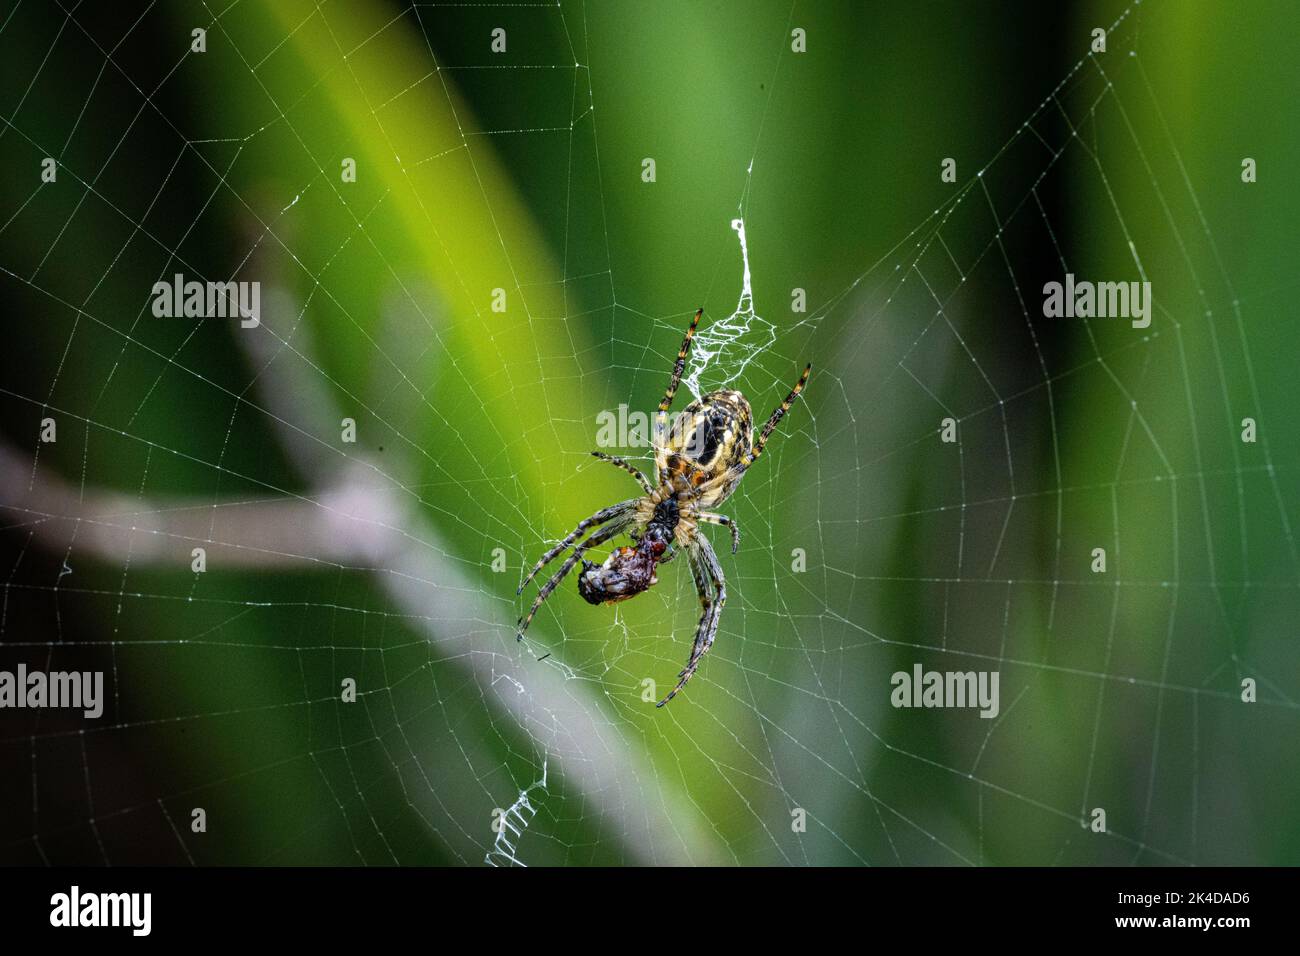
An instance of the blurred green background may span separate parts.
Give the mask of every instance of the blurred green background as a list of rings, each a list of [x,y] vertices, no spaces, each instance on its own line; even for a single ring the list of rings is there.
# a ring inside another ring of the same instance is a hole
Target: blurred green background
[[[729,863],[748,864],[1292,864],[1300,861],[1296,505],[1294,185],[1297,16],[1291,4],[538,3],[525,5],[245,2],[220,10],[198,3],[8,7],[0,17],[0,286],[9,338],[3,360],[4,588],[0,665],[105,670],[110,702],[94,723],[53,712],[0,713],[0,860],[19,863],[504,864]],[[691,312],[703,305],[707,325],[735,310],[742,266],[730,219],[745,215],[757,313],[768,323],[717,356],[701,383],[735,382],[764,416],[810,359],[811,386],[725,510],[744,531],[736,557],[715,534],[731,592],[716,646],[686,691],[661,711],[642,699],[647,677],[662,690],[684,664],[698,608],[687,568],[667,566],[653,591],[616,609],[587,607],[567,580],[517,645],[521,571],[580,518],[633,492],[628,476],[590,460],[602,411],[653,409]],[[261,326],[153,317],[149,289],[179,271],[189,278],[261,282]],[[1152,281],[1154,322],[1042,318],[1041,287],[1068,271],[1092,280]],[[891,708],[891,673],[925,669],[999,671],[1002,713]],[[492,822],[510,806],[522,832],[499,843]],[[944,417],[959,423],[956,444],[938,439]]]

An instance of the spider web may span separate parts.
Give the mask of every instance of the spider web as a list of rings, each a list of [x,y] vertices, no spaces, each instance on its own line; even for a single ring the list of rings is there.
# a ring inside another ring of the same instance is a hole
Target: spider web
[[[959,155],[957,183],[939,182],[938,159],[865,156],[862,184],[846,118],[824,135],[826,190],[788,199],[819,121],[807,60],[831,45],[837,14],[764,4],[715,34],[718,56],[753,82],[739,115],[709,100],[710,66],[682,81],[682,40],[669,11],[627,12],[583,3],[261,4],[13,7],[0,21],[4,70],[0,268],[13,342],[5,377],[3,667],[103,670],[109,699],[98,722],[48,710],[3,713],[6,862],[367,863],[1295,863],[1297,659],[1289,634],[1298,603],[1293,441],[1275,283],[1238,293],[1232,277],[1242,260],[1216,226],[1237,173],[1202,181],[1165,87],[1176,10],[1137,3],[1107,17],[1108,53],[1091,55],[1084,27],[1016,122],[962,126],[938,139]],[[730,594],[715,646],[684,693],[660,711],[652,703],[684,663],[699,607],[689,573],[670,565],[653,591],[616,609],[586,607],[566,581],[517,645],[515,585],[537,555],[587,513],[635,492],[628,477],[590,458],[600,411],[654,408],[691,312],[707,308],[685,380],[691,392],[739,386],[763,416],[811,358],[817,371],[762,459],[724,508],[744,530],[739,555],[719,547]],[[1153,281],[1153,324],[1038,318],[1040,288],[1063,275]],[[201,281],[261,281],[259,325],[154,318],[147,290],[178,272]],[[913,668],[1000,672],[1000,711],[892,709],[890,675]],[[858,222],[857,239],[827,253],[813,241],[828,218]],[[914,115],[907,99],[883,99],[882,125]],[[730,126],[705,150],[693,145],[721,110]],[[809,25],[809,53],[791,52],[791,28]],[[1259,423],[1258,443],[1239,441],[1242,417]],[[57,183],[39,182],[42,158],[57,159]],[[642,157],[657,157],[657,182],[640,181]],[[189,50],[191,28],[206,29],[207,51]],[[340,179],[342,158],[357,159],[357,182]],[[1107,572],[1089,570],[1095,547],[1107,549]],[[1244,678],[1258,681],[1258,702],[1241,702]],[[786,306],[804,287],[808,312]]]
[[[743,217],[732,219],[730,226],[737,234],[742,260],[741,289],[735,310],[724,318],[710,323],[697,333],[682,381],[696,398],[709,391],[730,386],[740,380],[750,362],[776,342],[776,326],[758,315],[754,306],[747,236]],[[713,387],[705,388],[700,385],[700,376],[707,372],[714,372],[719,379]]]

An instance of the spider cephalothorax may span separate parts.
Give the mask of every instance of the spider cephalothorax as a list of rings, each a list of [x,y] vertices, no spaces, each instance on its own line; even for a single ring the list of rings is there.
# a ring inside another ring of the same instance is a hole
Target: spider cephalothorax
[[[528,613],[518,622],[520,639],[542,603],[580,560],[583,568],[577,586],[582,597],[593,605],[622,601],[641,593],[657,582],[656,567],[672,560],[680,550],[686,552],[703,610],[688,663],[680,673],[676,687],[657,703],[661,707],[685,686],[714,641],[726,595],[725,579],[715,551],[697,528],[701,522],[729,527],[734,554],[739,544],[739,529],[729,517],[709,510],[723,503],[734,491],[744,473],[762,453],[767,440],[805,386],[812,367],[808,365],[796,385],[770,417],[754,443],[750,404],[738,390],[714,391],[690,403],[669,428],[667,415],[684,369],[691,343],[703,310],[696,313],[681,345],[668,388],[655,415],[653,438],[658,484],[654,487],[640,471],[625,460],[596,451],[591,454],[629,472],[640,484],[646,495],[626,500],[593,514],[541,557],[519,588],[519,593],[548,563],[572,546],[574,551],[540,589]],[[599,566],[585,557],[587,551],[625,532],[632,536],[635,544],[616,548]],[[596,529],[583,542],[574,545],[587,529]]]

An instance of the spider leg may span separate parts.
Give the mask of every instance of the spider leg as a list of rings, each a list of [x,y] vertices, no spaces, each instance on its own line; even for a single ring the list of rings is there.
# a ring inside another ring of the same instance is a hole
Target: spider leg
[[[539,608],[570,571],[583,557],[585,552],[626,531],[632,521],[629,517],[607,525],[592,534],[580,544],[553,575],[539,590],[527,614],[518,621],[517,640],[522,640],[525,632]]]
[[[702,610],[690,657],[686,666],[680,673],[677,685],[655,706],[662,707],[681,691],[696,671],[702,658],[712,646],[718,629],[722,609],[726,601],[725,580],[716,556],[707,540],[700,535],[694,539],[689,551],[693,575],[700,598]],[[710,584],[713,590],[710,594]]]
[[[740,530],[735,520],[725,515],[706,511],[701,511],[696,513],[697,520],[703,522],[727,527],[730,531],[732,542],[732,553],[735,554],[738,550],[740,538]]]
[[[612,456],[600,451],[591,451],[592,456],[612,464],[628,472],[640,485],[647,494],[652,494],[654,490],[649,481],[641,471],[621,457]]]
[[[759,458],[763,451],[769,437],[804,388],[808,380],[812,367],[810,362],[805,368],[799,380],[779,407],[774,411],[764,427],[751,453],[742,460],[742,467],[746,468]]]
[[[666,414],[671,404],[683,373],[687,357],[693,337],[703,312],[702,307],[695,314],[686,332],[676,360],[670,382],[663,398],[658,407],[658,413],[665,416],[666,424]]]
[[[637,499],[628,499],[624,501],[599,511],[580,522],[573,531],[543,555],[518,588],[516,594],[521,594],[524,589],[547,564],[571,545],[585,531],[594,525],[601,525],[625,513],[636,503]]]
[[[668,427],[668,413],[684,370],[693,337],[703,312],[702,308],[696,312],[690,325],[686,332],[676,360],[667,390],[657,409],[653,427],[653,443],[656,453],[657,468],[661,483],[667,480],[665,472],[664,440]]]

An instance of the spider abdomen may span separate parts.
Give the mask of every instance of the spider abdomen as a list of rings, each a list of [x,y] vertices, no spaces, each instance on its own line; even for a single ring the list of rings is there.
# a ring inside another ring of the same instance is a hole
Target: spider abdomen
[[[690,403],[674,421],[666,440],[667,466],[671,475],[685,475],[697,486],[721,475],[740,464],[752,449],[752,413],[748,400],[737,390],[718,390]]]

